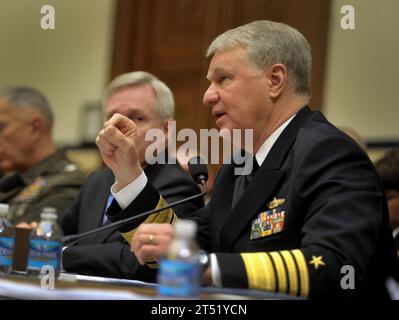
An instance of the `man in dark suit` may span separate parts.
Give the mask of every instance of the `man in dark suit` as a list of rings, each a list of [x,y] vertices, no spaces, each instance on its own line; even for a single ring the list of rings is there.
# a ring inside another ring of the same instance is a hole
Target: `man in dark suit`
[[[215,181],[212,200],[192,218],[198,222],[198,241],[202,248],[211,252],[210,263],[203,275],[205,283],[227,287],[242,287],[297,295],[306,298],[349,298],[366,296],[380,298],[385,294],[384,281],[393,271],[396,258],[385,198],[377,174],[367,156],[354,141],[333,126],[320,113],[309,110],[311,57],[310,48],[305,38],[296,30],[286,25],[268,21],[256,21],[224,33],[214,40],[207,52],[211,59],[207,77],[211,84],[204,95],[204,104],[210,107],[220,130],[253,129],[253,146],[245,146],[254,162],[253,170],[248,176],[235,174],[236,164],[226,164],[222,166]],[[118,206],[114,205],[108,215],[112,221],[158,206],[162,199],[139,167],[133,141],[135,123],[118,114],[107,122],[97,140],[103,158],[118,179],[113,189]],[[133,224],[119,229],[125,238],[131,242],[131,248],[142,265],[163,255],[173,236],[173,227],[168,224],[143,224],[138,227]]]
[[[173,119],[174,107],[174,101],[172,93],[166,85],[151,74],[144,72],[133,72],[119,76],[111,82],[105,91],[103,100],[107,119],[116,113],[122,114],[137,123],[137,134],[136,141],[140,164],[151,183],[167,201],[172,202],[191,196],[199,192],[199,188],[195,183],[181,168],[178,164],[147,164],[145,158],[145,150],[149,143],[145,139],[146,132],[150,129],[161,129],[167,137],[167,121]],[[135,277],[144,280],[154,280],[153,273],[138,267],[137,259],[130,251],[128,243],[123,239],[117,230],[110,230],[79,241],[78,245],[70,246],[63,251],[63,268],[67,271],[81,274],[125,278]],[[59,220],[65,234],[73,234],[80,233],[97,228],[108,222],[105,213],[112,200],[112,195],[109,191],[115,180],[111,170],[107,168],[96,172],[88,178],[79,195],[72,205],[64,213]],[[175,209],[182,215],[189,215],[203,206],[203,200],[195,200],[181,205]],[[166,222],[161,215],[149,217],[148,221]]]

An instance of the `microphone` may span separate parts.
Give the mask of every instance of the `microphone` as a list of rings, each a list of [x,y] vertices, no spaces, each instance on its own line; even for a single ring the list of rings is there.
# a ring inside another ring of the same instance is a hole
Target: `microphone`
[[[115,229],[132,222],[146,217],[152,214],[157,213],[170,208],[192,200],[198,198],[203,197],[208,191],[206,183],[208,178],[208,172],[207,167],[205,164],[205,160],[199,156],[197,156],[190,159],[189,164],[190,173],[197,184],[201,184],[204,188],[204,191],[200,193],[178,201],[171,203],[166,206],[159,208],[150,210],[139,214],[132,217],[121,220],[86,232],[80,234],[64,236],[62,240],[64,244],[72,245],[78,241],[94,235],[101,232],[111,229]]]
[[[197,184],[202,184],[202,183],[207,181],[208,179],[208,174],[207,167],[203,158],[199,156],[198,156],[191,158],[188,163],[190,173],[194,180]]]

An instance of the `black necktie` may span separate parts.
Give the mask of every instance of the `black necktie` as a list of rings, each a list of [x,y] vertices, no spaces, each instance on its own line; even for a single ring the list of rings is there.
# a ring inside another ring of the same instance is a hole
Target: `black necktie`
[[[232,201],[232,208],[233,208],[241,197],[245,190],[248,185],[252,179],[256,172],[259,167],[255,157],[252,157],[253,165],[252,171],[248,174],[244,174],[237,177],[234,184],[234,189]]]

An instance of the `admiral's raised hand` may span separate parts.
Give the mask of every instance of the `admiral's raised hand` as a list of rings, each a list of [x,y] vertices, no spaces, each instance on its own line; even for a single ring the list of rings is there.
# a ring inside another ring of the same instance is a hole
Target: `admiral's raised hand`
[[[142,170],[138,158],[135,146],[136,130],[136,126],[134,122],[128,118],[120,114],[114,114],[109,120],[105,122],[103,128],[98,135],[96,139],[96,143],[99,149],[104,162],[113,172],[117,183],[113,189],[117,192],[134,180],[141,174]]]

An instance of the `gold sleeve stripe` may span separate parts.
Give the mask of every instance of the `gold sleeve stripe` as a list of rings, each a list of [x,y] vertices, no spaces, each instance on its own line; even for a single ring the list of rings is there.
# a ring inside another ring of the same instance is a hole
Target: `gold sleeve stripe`
[[[281,251],[280,253],[284,260],[287,268],[289,283],[289,294],[294,295],[298,295],[298,286],[299,288],[298,279],[297,268],[293,258],[289,251]]]
[[[287,293],[287,274],[285,266],[281,256],[280,256],[278,252],[270,252],[270,255],[274,262],[275,263],[277,276],[278,282],[278,291],[281,293]]]
[[[247,276],[248,284],[248,288],[253,289],[264,290],[272,292],[288,293],[292,295],[299,295],[307,299],[309,292],[309,277],[308,270],[304,254],[298,249],[290,251],[286,250],[282,251],[251,253],[241,253]]]
[[[143,223],[169,223],[174,220],[175,212],[170,208],[163,211],[150,215]],[[167,205],[167,203],[160,195],[160,199],[155,209],[161,208]]]
[[[292,250],[291,252],[295,258],[295,260],[297,264],[299,272],[300,280],[301,285],[300,296],[304,298],[307,298],[309,294],[309,277],[308,270],[305,258],[303,254],[300,250]]]
[[[123,233],[121,233],[122,236],[130,245],[131,243],[132,238],[135,233],[136,229]]]
[[[265,272],[266,282],[265,290],[271,291],[274,292],[276,291],[276,278],[275,273],[270,256],[266,253],[260,255],[260,261],[261,259],[263,266],[264,264],[264,270],[270,270],[270,272]]]
[[[255,289],[259,288],[258,285],[258,277],[262,275],[258,273],[257,274],[257,269],[255,265],[255,254],[252,254],[242,253],[241,256],[244,262],[248,280],[248,285],[250,289]]]
[[[248,275],[248,287],[252,289],[265,290],[273,292],[276,290],[276,280],[274,270],[271,259],[267,253],[242,253],[241,256],[243,260],[247,275]]]
[[[145,219],[142,223],[169,223],[173,224],[175,221],[177,217],[173,210],[171,208],[154,214],[152,214]],[[131,240],[135,233],[137,228],[134,229],[129,231],[121,234],[126,241],[130,244],[131,244]],[[159,201],[157,205],[154,209],[157,209],[163,207],[167,205],[167,203],[160,195],[160,197]]]

